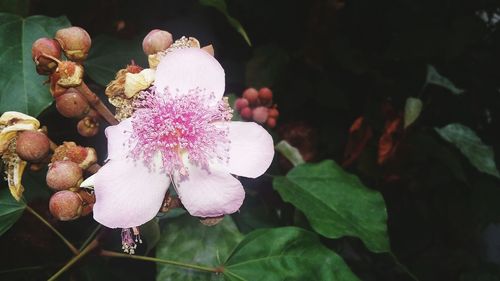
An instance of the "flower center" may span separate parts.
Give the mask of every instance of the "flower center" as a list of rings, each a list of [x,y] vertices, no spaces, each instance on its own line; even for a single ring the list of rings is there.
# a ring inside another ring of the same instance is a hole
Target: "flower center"
[[[160,95],[154,88],[149,91],[143,92],[134,105],[136,109],[132,120],[133,128],[132,139],[136,144],[131,151],[134,159],[143,159],[148,167],[152,168],[154,157],[161,153],[163,168],[168,174],[172,174],[176,171],[183,175],[187,173],[182,159],[185,154],[192,164],[208,169],[209,161],[215,160],[220,161],[228,161],[228,153],[229,147],[227,122],[232,118],[232,112],[226,100],[215,101],[213,95],[207,95],[205,91],[196,88],[185,94],[179,95],[172,94],[167,87]]]

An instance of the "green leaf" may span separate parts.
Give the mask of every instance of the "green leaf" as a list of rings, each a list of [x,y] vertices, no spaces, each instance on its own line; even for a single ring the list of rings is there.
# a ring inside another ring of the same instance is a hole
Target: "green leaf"
[[[246,63],[246,75],[245,80],[247,86],[256,88],[265,87],[272,87],[282,78],[288,64],[289,64],[290,58],[286,51],[278,47],[270,45],[270,46],[261,47],[257,49],[255,49],[253,57]]]
[[[21,216],[25,208],[25,203],[21,201],[22,202],[17,202],[11,195],[8,189],[4,187],[0,191],[0,236],[4,234]]]
[[[273,182],[273,186],[280,194],[284,201],[291,203],[305,214],[314,230],[320,234],[330,238],[337,238],[343,236],[352,236],[359,237],[372,252],[386,252],[390,250],[386,224],[387,216],[384,199],[379,192],[366,188],[356,176],[346,172],[332,160],[327,160],[317,164],[305,164],[297,166],[288,173],[286,177],[276,177]]]
[[[0,13],[0,112],[11,111],[19,111],[33,116],[37,116],[52,103],[52,98],[47,87],[43,83],[47,80],[47,76],[41,76],[36,73],[35,65],[31,58],[31,47],[33,42],[39,38],[44,37],[53,37],[55,33],[58,29],[70,26],[70,24],[66,17],[51,18],[44,16],[32,16],[24,19],[19,16],[10,14]]]
[[[492,147],[485,145],[472,129],[468,128],[468,127],[458,123],[451,123],[442,128],[434,128],[442,138],[456,146],[469,161],[474,166],[480,171],[493,176],[500,178],[500,174],[496,166],[494,159],[494,152]]]
[[[140,226],[140,232],[147,244],[147,247],[145,255],[147,255],[151,249],[153,249],[159,241],[160,239],[160,232],[159,219],[157,218],[153,218],[153,219],[143,225]]]
[[[216,267],[227,257],[230,251],[242,238],[234,223],[230,217],[226,216],[223,221],[214,226],[206,226],[200,223],[199,220],[190,216],[184,216],[168,221],[163,229],[161,238],[156,249],[156,258],[169,259],[189,263]],[[220,276],[210,273],[201,272],[184,269],[175,268],[171,266],[158,264],[157,281],[176,280],[183,280],[187,281],[192,280],[221,280]]]
[[[93,39],[89,55],[84,64],[86,74],[93,80],[99,84],[105,86],[112,80],[114,79],[117,71],[124,68],[134,60],[134,62],[144,68],[148,67],[147,57],[142,50],[142,44],[140,40],[124,40],[106,36],[99,36]]]
[[[287,142],[287,141],[283,140],[276,144],[274,148],[278,151],[288,160],[295,166],[305,163],[301,154],[299,150],[291,145]]]
[[[412,124],[417,120],[420,115],[423,106],[422,102],[419,98],[409,97],[406,100],[404,114],[404,128],[406,128]]]
[[[453,94],[458,95],[462,94],[465,90],[457,88],[453,82],[452,82],[447,78],[443,76],[436,70],[434,66],[430,65],[428,65],[427,70],[427,75],[426,82],[430,84],[434,84],[445,88],[451,91]]]
[[[17,14],[22,16],[26,16],[29,12],[29,8],[30,0],[4,0],[0,1],[0,12],[10,13]]]
[[[246,32],[240,22],[231,16],[229,15],[227,7],[225,0],[198,0],[201,5],[212,7],[216,9],[224,15],[229,23],[244,39],[249,46],[252,46],[251,42]]]
[[[269,281],[294,280],[307,280],[342,281],[359,280],[351,271],[341,257],[321,244],[316,234],[293,226],[280,228],[257,230],[247,235],[238,245],[224,264],[223,274],[226,280],[244,281],[263,280]]]

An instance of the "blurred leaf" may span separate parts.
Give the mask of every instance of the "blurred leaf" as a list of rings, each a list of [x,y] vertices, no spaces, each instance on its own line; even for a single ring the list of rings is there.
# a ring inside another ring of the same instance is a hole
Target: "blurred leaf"
[[[492,147],[485,145],[472,129],[458,123],[453,123],[441,128],[434,128],[442,138],[451,143],[459,149],[470,162],[474,166],[480,171],[493,176],[500,178],[500,174],[496,166],[494,159],[494,152]]]
[[[409,97],[406,100],[404,114],[404,128],[406,128],[415,122],[418,118],[419,117],[422,110],[423,103],[422,102],[419,98]]]
[[[255,50],[252,58],[247,62],[246,69],[246,76],[245,78],[246,86],[258,88],[263,87],[272,87],[280,77],[284,71],[290,59],[288,55],[284,50],[274,46],[268,46],[264,47],[261,47]]]
[[[223,14],[227,19],[229,23],[244,39],[249,46],[252,46],[251,42],[246,32],[240,22],[231,16],[229,15],[227,7],[225,0],[199,0],[199,3],[205,6],[213,7]]]
[[[288,160],[295,166],[305,163],[305,162],[301,155],[299,150],[291,145],[290,145],[287,141],[283,140],[276,144],[274,148],[278,151]]]
[[[233,110],[233,116],[231,120],[232,121],[241,121],[242,119],[239,113],[236,109],[235,106],[235,102],[238,97],[236,94],[232,93],[230,93],[225,96],[228,98],[228,102],[230,106]]]
[[[4,0],[0,1],[0,12],[11,13],[19,15],[24,16],[28,15],[29,11],[29,8],[30,0]]]
[[[224,264],[224,270],[223,274],[226,280],[248,281],[255,280],[275,281],[280,280],[309,280],[340,281],[359,280],[350,269],[338,255],[321,244],[318,238],[314,233],[295,227],[284,227],[280,228],[257,230],[247,235],[232,252]]]
[[[24,202],[17,202],[11,195],[8,189],[3,187],[0,191],[0,236],[4,234],[21,216],[26,206]]]
[[[242,237],[231,218],[227,216],[218,224],[214,226],[206,226],[200,223],[199,220],[190,216],[184,216],[168,221],[163,229],[161,238],[156,249],[156,257],[164,259],[169,259],[184,262],[209,266],[218,266],[222,260],[226,259],[231,249],[240,241]],[[221,280],[221,277],[214,274],[183,269],[175,268],[171,266],[158,264],[157,281],[178,280]]]
[[[39,38],[44,37],[53,37],[57,30],[64,27],[71,26],[66,17],[51,18],[44,16],[33,16],[25,18],[16,15],[0,13],[0,112],[11,111],[17,111],[25,113],[35,117],[37,116],[52,103],[52,98],[47,87],[43,84],[47,77],[38,75],[35,69],[35,65],[31,58],[31,47],[33,42]]]
[[[426,82],[428,83],[437,85],[445,88],[451,91],[453,94],[458,95],[462,94],[465,90],[457,88],[453,82],[452,82],[447,78],[443,76],[436,70],[434,66],[430,65],[428,65],[427,70],[427,75]]]
[[[92,40],[92,46],[88,57],[84,64],[86,73],[90,78],[101,85],[106,86],[110,81],[114,79],[117,71],[124,68],[133,61],[138,65],[145,68],[149,66],[147,61],[147,57],[142,50],[142,43],[138,40],[124,40],[102,35],[97,37]]]
[[[159,219],[157,218],[153,218],[153,219],[141,226],[140,227],[140,232],[142,237],[143,237],[147,244],[146,255],[150,252],[149,251],[153,249],[159,241],[160,239],[160,232]]]
[[[314,230],[329,238],[338,238],[346,235],[359,237],[372,252],[386,252],[390,250],[386,224],[387,216],[384,199],[379,192],[366,188],[356,176],[346,172],[332,160],[327,160],[317,164],[305,164],[297,166],[288,173],[286,177],[275,177],[273,184],[274,188],[279,192],[284,201],[291,203],[305,214]]]

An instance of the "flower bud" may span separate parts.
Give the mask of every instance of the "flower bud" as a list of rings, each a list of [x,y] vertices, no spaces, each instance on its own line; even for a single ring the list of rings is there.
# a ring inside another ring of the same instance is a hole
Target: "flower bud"
[[[247,99],[243,98],[239,98],[235,100],[235,102],[234,106],[237,111],[241,111],[243,108],[248,107],[249,103]]]
[[[80,217],[82,210],[82,200],[78,194],[72,191],[64,190],[63,191],[59,191],[52,195],[49,202],[49,210],[52,215],[56,218],[61,221],[68,221],[76,219]]]
[[[144,39],[142,44],[144,52],[148,55],[152,55],[165,50],[173,43],[173,39],[171,34],[169,32],[157,29],[154,29],[149,32]]]
[[[268,117],[268,108],[263,106],[259,106],[254,109],[252,113],[252,117],[254,121],[260,124],[264,124],[266,121]]]
[[[88,33],[84,29],[79,27],[74,26],[58,30],[55,35],[55,40],[57,40],[61,46],[63,50],[65,55],[68,59],[73,61],[80,62],[86,59],[89,50],[91,45],[91,39]]]
[[[258,103],[258,98],[259,94],[257,90],[254,88],[247,88],[243,93],[243,98],[247,99],[250,105],[254,105]]]
[[[261,88],[258,93],[258,97],[261,104],[269,106],[272,104],[273,95],[271,90],[269,88],[265,87],[263,88]]]
[[[71,161],[67,160],[63,160],[61,161],[57,161],[51,164],[47,173],[46,178],[47,185],[52,189],[57,191],[70,189],[71,188],[75,188],[79,186],[83,179],[83,172],[79,165]]]
[[[48,137],[44,133],[36,131],[23,131],[18,134],[16,142],[16,152],[19,156],[23,160],[31,162],[40,162],[48,155],[50,147],[50,143]]]
[[[58,85],[66,88],[79,86],[82,82],[84,72],[82,66],[74,62],[70,61],[64,61],[58,64],[57,72],[60,76],[57,82]]]
[[[267,127],[272,129],[272,128],[276,127],[277,120],[274,118],[269,117],[266,122],[266,125]]]
[[[77,125],[77,130],[79,134],[85,137],[91,137],[96,135],[99,131],[99,123],[96,118],[89,117],[87,116],[80,120]]]
[[[79,118],[84,116],[91,109],[86,99],[74,88],[70,88],[63,94],[59,96],[55,99],[56,103],[56,107],[60,114],[68,118]]]
[[[279,112],[277,108],[275,107],[271,108],[270,108],[268,113],[268,117],[271,118],[278,118],[279,116]]]
[[[214,56],[214,49],[212,45],[211,44],[206,46],[205,46],[201,48],[203,50],[210,54],[212,56]]]
[[[51,161],[53,163],[57,161],[65,160],[69,160],[79,165],[82,169],[86,169],[97,162],[97,155],[95,149],[88,147],[84,147],[76,145],[76,143],[72,142],[65,142],[56,148],[52,156]]]
[[[251,120],[252,118],[252,109],[248,107],[243,108],[240,112],[240,116],[244,119],[247,120]]]
[[[48,38],[41,38],[32,43],[32,58],[36,65],[36,69],[39,74],[43,75],[47,75],[53,72],[57,67],[57,62],[50,58],[41,55],[47,55],[55,58],[56,59],[60,59],[61,55],[61,48],[58,42],[52,39]]]

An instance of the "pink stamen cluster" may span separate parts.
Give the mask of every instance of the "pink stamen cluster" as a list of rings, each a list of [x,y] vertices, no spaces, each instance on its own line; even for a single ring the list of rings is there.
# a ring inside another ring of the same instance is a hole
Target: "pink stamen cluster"
[[[138,228],[133,227],[135,228],[126,228],[122,229],[121,233],[122,243],[122,249],[125,253],[134,254],[138,244],[142,243],[142,238],[141,240]]]
[[[143,159],[148,166],[152,169],[153,158],[160,152],[165,172],[171,175],[176,171],[183,175],[187,173],[181,156],[187,153],[189,161],[193,164],[208,170],[208,165],[210,160],[228,161],[229,142],[228,137],[228,128],[225,124],[232,116],[230,107],[225,100],[215,101],[213,95],[207,95],[204,90],[198,88],[191,90],[186,94],[172,94],[167,87],[160,95],[154,88],[149,91],[143,92],[134,105],[136,109],[132,122],[133,126],[132,141],[137,142],[131,153],[134,159]]]

